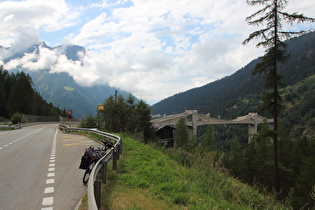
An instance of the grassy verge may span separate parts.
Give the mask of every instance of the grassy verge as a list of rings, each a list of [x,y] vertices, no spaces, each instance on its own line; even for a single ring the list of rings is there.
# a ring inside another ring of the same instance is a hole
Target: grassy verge
[[[123,154],[118,162],[118,171],[109,170],[107,184],[102,187],[101,209],[110,209],[114,210],[123,209],[214,209],[288,209],[290,208],[280,204],[270,196],[262,195],[254,188],[248,186],[232,178],[226,173],[214,169],[210,160],[212,158],[211,153],[199,159],[189,167],[185,167],[179,163],[176,152],[171,150],[167,151],[159,150],[152,146],[143,144],[127,137],[123,137],[124,143]]]
[[[9,127],[7,128],[0,128],[0,131],[4,131],[13,130],[15,129]]]

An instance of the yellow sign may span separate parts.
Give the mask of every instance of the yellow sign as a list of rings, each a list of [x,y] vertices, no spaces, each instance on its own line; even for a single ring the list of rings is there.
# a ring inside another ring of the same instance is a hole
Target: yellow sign
[[[97,110],[99,111],[104,110],[104,105],[97,105]]]

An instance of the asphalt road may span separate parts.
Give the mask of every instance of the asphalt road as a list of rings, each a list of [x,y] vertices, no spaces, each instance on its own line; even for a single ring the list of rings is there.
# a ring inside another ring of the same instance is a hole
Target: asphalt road
[[[82,182],[84,171],[78,168],[85,148],[91,145],[98,145],[95,142],[83,136],[70,134],[65,134],[60,131],[57,124],[44,124],[25,127],[21,129],[9,131],[0,131],[0,210],[44,209],[49,210],[55,209],[62,210],[67,210],[74,209],[80,200],[86,189]]]

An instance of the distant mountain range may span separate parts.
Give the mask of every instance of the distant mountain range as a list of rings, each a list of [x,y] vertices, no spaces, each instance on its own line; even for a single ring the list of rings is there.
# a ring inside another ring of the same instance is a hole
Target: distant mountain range
[[[46,101],[55,105],[62,109],[71,110],[73,111],[73,116],[77,118],[83,118],[90,114],[95,115],[97,104],[102,104],[110,95],[114,95],[116,90],[124,97],[127,98],[130,93],[105,85],[96,85],[89,87],[83,87],[77,84],[71,76],[67,73],[51,73],[46,69],[32,71],[26,68],[19,67],[19,68],[13,70],[14,72],[23,71],[29,74],[32,78],[34,88],[35,88]],[[19,52],[3,60],[4,63],[8,63],[9,61],[23,57],[27,53],[32,53],[39,54],[39,47],[57,51],[58,53],[63,54],[70,60],[75,61],[79,60],[78,54],[79,52],[84,53],[86,52],[85,48],[75,45],[61,45],[53,48],[48,46],[45,42],[31,47],[22,52]]]
[[[251,72],[259,60],[259,58],[254,60],[233,74],[224,78],[208,84],[201,87],[192,89],[185,92],[176,94],[157,103],[152,106],[152,114],[173,114],[183,112],[186,110],[198,110],[199,113],[209,113],[216,118],[219,115],[226,118],[234,118],[238,116],[247,114],[249,112],[259,112],[257,106],[249,106],[241,111],[236,112],[236,111],[231,112],[231,109],[236,109],[239,102],[245,99],[250,100],[258,96],[258,101],[263,87],[264,81],[262,75],[258,75],[252,76]],[[279,73],[283,75],[283,87],[287,87],[295,84],[315,74],[315,32],[291,39],[286,41],[287,47],[287,53],[290,54],[290,58],[283,64],[279,64]]]
[[[183,112],[186,110],[198,110],[199,113],[209,113],[215,117],[219,115],[224,118],[232,118],[252,112],[259,112],[257,105],[250,105],[247,103],[246,108],[240,109],[239,104],[245,101],[259,100],[259,96],[263,88],[263,75],[252,76],[251,72],[256,64],[259,60],[259,58],[252,61],[244,67],[237,71],[232,75],[226,77],[198,88],[191,89],[185,92],[176,94],[157,103],[152,106],[152,114],[173,114]],[[24,71],[31,76],[36,90],[42,95],[45,100],[63,109],[71,109],[75,117],[82,118],[89,114],[96,114],[96,105],[103,102],[109,96],[114,94],[117,88],[110,87],[105,85],[97,85],[90,87],[83,87],[77,84],[69,74],[65,73],[50,73],[46,68],[39,71],[31,71],[27,69],[19,68],[13,71]],[[287,47],[287,52],[290,56],[289,60],[283,64],[279,64],[279,70],[283,77],[284,88],[298,83],[315,74],[315,32],[291,39],[286,41]],[[85,48],[75,45],[63,45],[52,48],[47,45],[43,42],[7,58],[2,61],[6,63],[17,58],[22,58],[27,53],[39,53],[39,47],[57,51],[62,54],[66,55],[67,58],[74,61],[79,60],[78,53],[86,53]],[[119,94],[128,97],[129,93],[119,90]],[[5,48],[0,47],[0,54]]]

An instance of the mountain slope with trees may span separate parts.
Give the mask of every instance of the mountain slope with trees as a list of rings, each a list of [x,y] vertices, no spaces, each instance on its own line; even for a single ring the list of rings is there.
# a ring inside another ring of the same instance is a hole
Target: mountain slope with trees
[[[157,103],[152,106],[152,114],[173,114],[183,112],[190,109],[196,109],[200,113],[209,113],[216,118],[219,114],[223,118],[233,118],[237,116],[236,114],[244,115],[250,112],[259,112],[259,110],[254,110],[252,109],[246,110],[242,113],[236,113],[232,116],[227,110],[234,106],[239,99],[252,95],[261,94],[263,87],[263,79],[261,75],[252,76],[252,71],[260,59],[255,59],[232,75],[226,77],[201,87],[189,90],[185,92],[176,94]],[[315,74],[315,32],[291,39],[285,42],[287,45],[287,53],[290,54],[290,58],[284,63],[279,65],[279,73],[284,76],[282,80],[284,86],[292,85],[314,74]]]
[[[23,72],[14,73],[10,73],[1,66],[0,71],[0,117],[8,119],[12,118],[16,114],[20,115],[22,114],[59,117],[60,116],[65,116],[65,111],[61,111],[58,107],[56,107],[51,103],[46,102],[39,93],[34,90],[32,86],[32,81],[31,77]]]

